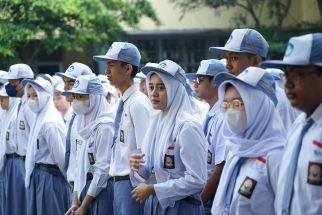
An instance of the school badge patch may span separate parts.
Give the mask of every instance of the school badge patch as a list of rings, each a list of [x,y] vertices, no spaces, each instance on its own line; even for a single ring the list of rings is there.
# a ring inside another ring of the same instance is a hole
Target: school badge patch
[[[240,187],[238,191],[239,194],[249,199],[250,199],[255,188],[256,187],[257,181],[247,176],[244,180]]]
[[[23,120],[22,119],[19,123],[19,129],[21,130],[25,130],[25,124]]]
[[[167,169],[174,169],[175,167],[175,159],[174,155],[169,155],[165,154],[164,161],[164,168]]]
[[[322,164],[320,163],[313,162],[309,162],[308,166],[308,170],[307,183],[314,185],[322,186]]]
[[[95,164],[95,161],[93,153],[88,153],[88,156],[89,162],[92,166],[93,165]]]

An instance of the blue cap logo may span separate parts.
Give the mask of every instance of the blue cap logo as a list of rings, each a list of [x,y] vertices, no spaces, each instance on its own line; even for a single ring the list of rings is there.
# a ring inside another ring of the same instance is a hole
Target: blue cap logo
[[[80,84],[79,80],[76,80],[73,86],[73,88],[77,88]]]
[[[288,56],[290,56],[294,49],[294,45],[292,43],[288,43],[287,49],[286,49],[285,54],[286,58]]]
[[[72,65],[67,69],[70,73],[71,72],[75,69],[74,65]]]
[[[167,66],[166,63],[161,63],[158,67],[162,69],[166,67]]]

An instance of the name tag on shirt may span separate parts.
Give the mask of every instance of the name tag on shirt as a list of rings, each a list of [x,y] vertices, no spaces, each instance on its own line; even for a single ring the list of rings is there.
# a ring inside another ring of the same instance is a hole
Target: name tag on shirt
[[[125,142],[124,138],[125,140],[124,134],[124,130],[120,130],[120,142],[124,143]]]
[[[212,163],[212,153],[209,149],[208,152],[207,163],[210,164]]]
[[[8,132],[6,132],[6,141],[10,140],[9,139],[10,133]]]
[[[240,187],[238,191],[239,194],[249,199],[250,199],[255,188],[257,183],[257,181],[247,176],[246,177]]]
[[[37,139],[37,148],[39,151],[39,139]]]
[[[25,130],[25,124],[23,120],[22,119],[19,123],[19,129],[21,130]]]
[[[88,156],[89,162],[92,166],[93,165],[95,164],[95,161],[93,153],[88,153]]]
[[[311,184],[312,185],[316,185],[321,186],[322,184],[322,164],[320,163],[313,162],[309,162],[308,166],[308,170],[307,183]]]

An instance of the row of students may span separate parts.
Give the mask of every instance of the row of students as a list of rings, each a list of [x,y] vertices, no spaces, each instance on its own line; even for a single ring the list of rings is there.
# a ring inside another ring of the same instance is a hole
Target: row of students
[[[61,156],[68,160],[74,158],[76,170],[68,182],[74,182],[74,198],[72,206],[66,214],[84,214],[87,210],[99,215],[102,210],[115,214],[204,214],[203,205],[207,206],[214,195],[212,214],[316,214],[320,212],[318,193],[321,179],[321,170],[318,157],[320,144],[319,127],[319,107],[322,100],[319,94],[315,93],[321,85],[321,34],[311,34],[291,39],[284,60],[277,62],[264,62],[263,65],[286,65],[286,91],[291,104],[304,112],[292,127],[290,125],[296,115],[289,104],[283,101],[283,91],[277,92],[274,80],[266,71],[256,67],[267,55],[268,45],[259,33],[251,29],[236,29],[224,47],[216,47],[211,50],[218,50],[226,56],[228,74],[222,63],[215,60],[202,62],[197,74],[198,86],[198,95],[209,103],[210,110],[202,128],[186,88],[185,73],[179,65],[169,60],[143,67],[141,71],[147,75],[146,79],[149,99],[154,110],[152,111],[146,97],[133,86],[133,78],[137,73],[140,60],[139,50],[131,43],[113,43],[106,55],[93,57],[107,62],[107,76],[110,82],[120,90],[122,95],[112,129],[113,118],[103,96],[101,85],[84,64],[73,65],[63,74],[65,83],[70,88],[62,93],[69,97],[75,112],[74,122],[69,123],[66,142],[66,149],[75,148],[74,155],[59,149],[53,160],[44,160],[40,153],[33,157],[40,147],[40,137],[46,144],[44,153],[52,153],[50,133],[61,132],[58,139],[64,139],[62,122],[51,120],[54,114],[47,118],[43,118],[53,106],[48,81],[40,76],[34,81],[18,79],[19,70],[9,70],[8,76],[15,76],[5,88],[7,94],[22,94],[23,90],[28,93],[27,103],[36,114],[32,120],[27,152],[25,181],[29,191],[27,196],[29,213],[58,211],[51,201],[61,198],[55,195],[49,197],[48,205],[44,202],[31,201],[40,193],[32,192],[37,186],[41,186],[41,181],[64,176]],[[288,141],[282,164],[280,160],[286,140],[286,130],[294,131]],[[56,185],[63,189],[67,183],[62,179],[60,184],[38,188],[38,190],[52,190]],[[315,197],[302,204],[301,195],[303,191]],[[304,120],[311,122],[311,128],[302,129]],[[51,132],[40,132],[50,126],[54,126]],[[309,158],[304,155],[304,149],[313,155]],[[148,179],[155,176],[154,184],[149,184]],[[205,89],[215,93],[207,96]],[[92,105],[100,100],[101,107]],[[19,153],[12,158],[23,158]],[[300,146],[305,141],[311,143],[306,145]],[[37,198],[48,198],[48,194]],[[10,160],[10,153],[4,155]],[[68,201],[60,199],[61,204]],[[207,162],[209,171],[207,180]],[[302,50],[306,46],[304,56]],[[301,163],[297,161],[302,156]],[[82,72],[89,71],[87,75]]]

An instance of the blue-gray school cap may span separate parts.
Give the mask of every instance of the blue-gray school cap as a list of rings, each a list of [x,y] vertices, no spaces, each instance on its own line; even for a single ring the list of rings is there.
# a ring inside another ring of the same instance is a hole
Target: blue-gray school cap
[[[295,37],[291,37],[286,48],[283,60],[274,60],[266,61],[262,62],[261,66],[265,68],[270,67],[276,68],[280,68],[286,66],[306,66],[311,65],[322,66],[322,33],[311,33],[313,34],[308,34],[300,36]]]
[[[196,74],[198,77],[198,75],[214,77],[215,76],[219,73],[228,72],[225,66],[221,60],[211,59],[207,60],[203,60],[201,61],[198,69]]]
[[[15,79],[32,79],[34,78],[34,74],[31,68],[26,64],[13,64],[15,65],[11,65],[9,68],[7,75],[2,78],[5,79],[10,80]]]
[[[105,55],[101,55],[93,56],[93,59],[97,61],[105,61],[110,60],[121,61],[135,66],[139,66],[140,64],[141,56],[139,51],[137,47],[131,43],[125,42],[113,42],[113,43],[110,47]]]
[[[161,73],[169,75],[181,82],[184,86],[186,84],[186,80],[185,71],[182,69],[183,68],[173,61],[169,60],[165,60],[159,63],[160,64],[146,66],[141,69],[142,72],[146,75],[150,72],[152,71],[161,72]]]
[[[275,92],[275,83],[274,79],[268,72],[261,68],[257,67],[248,67],[241,73],[237,76],[235,76],[229,73],[219,73],[219,74],[215,76],[215,82],[219,87],[223,82],[236,81],[241,82],[249,86],[257,89],[261,91],[269,97],[273,102],[276,107],[278,101]]]
[[[227,51],[234,52],[244,52],[256,55],[258,55],[265,58],[267,57],[269,45],[268,44],[264,37],[257,31],[253,29],[235,29],[231,34],[224,47],[210,47],[208,51],[219,54],[225,54],[223,53]]]
[[[64,73],[60,72],[54,74],[63,78],[65,77],[76,80],[79,76],[84,75],[89,75],[94,74],[90,68],[86,65],[82,63],[76,62],[75,62],[71,64]]]
[[[64,96],[72,94],[87,94],[100,95],[105,96],[104,89],[100,80],[94,75],[80,75],[75,81],[72,90],[70,90],[62,92],[63,97]]]

